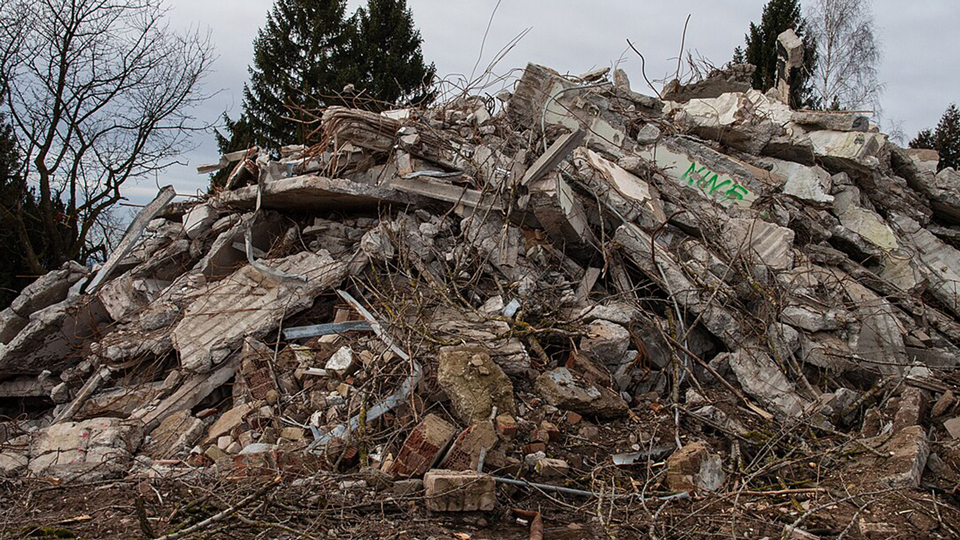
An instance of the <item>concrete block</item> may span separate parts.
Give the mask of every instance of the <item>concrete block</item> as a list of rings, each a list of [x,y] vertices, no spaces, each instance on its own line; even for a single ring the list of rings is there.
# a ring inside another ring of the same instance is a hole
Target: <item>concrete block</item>
[[[424,477],[424,484],[427,509],[436,512],[456,512],[491,511],[495,508],[496,500],[496,483],[491,476],[473,471],[453,471],[437,469],[426,473]]]

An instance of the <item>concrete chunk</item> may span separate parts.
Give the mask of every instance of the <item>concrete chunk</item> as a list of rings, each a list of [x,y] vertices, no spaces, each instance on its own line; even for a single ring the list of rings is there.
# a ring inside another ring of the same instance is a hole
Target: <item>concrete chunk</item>
[[[488,420],[494,407],[501,413],[516,414],[512,382],[485,350],[475,347],[441,348],[437,377],[438,383],[450,399],[454,410],[459,418],[467,425]]]
[[[667,461],[667,480],[670,490],[677,493],[702,490],[709,491],[716,491],[724,481],[725,477],[719,455],[711,453],[709,446],[701,442],[695,442],[687,445],[672,454]]]
[[[426,500],[425,504],[427,509],[436,512],[457,512],[492,511],[496,504],[496,482],[491,476],[473,471],[452,471],[440,469],[428,471],[424,478],[424,484]]]
[[[347,271],[347,264],[307,252],[303,252],[281,259],[267,260],[262,263],[283,273],[307,275],[307,282],[292,279],[282,280],[266,277],[249,265],[235,272],[231,278],[207,285],[188,295],[189,306],[184,310],[183,318],[172,332],[173,343],[180,353],[182,367],[186,369],[202,373],[219,363],[240,346],[245,337],[250,336],[260,339],[279,325],[281,316],[289,316],[312,305],[316,293],[332,288],[342,280]]]
[[[806,409],[806,403],[797,393],[795,385],[787,378],[772,359],[760,349],[750,348],[744,348],[728,355],[729,364],[745,392],[758,400],[763,405],[772,409],[774,413],[788,418],[797,417]]]
[[[535,388],[539,395],[550,404],[561,409],[571,410],[580,414],[605,418],[612,418],[625,415],[629,407],[623,399],[615,392],[607,388],[588,383],[578,379],[566,368],[559,368],[540,374],[535,383]]]
[[[23,289],[19,295],[13,301],[9,309],[24,318],[29,318],[33,313],[57,303],[61,302],[66,299],[70,288],[88,273],[87,268],[73,261],[68,261],[60,269],[48,272]],[[3,342],[3,332],[0,330],[0,342]]]
[[[0,345],[6,345],[29,323],[28,319],[20,316],[10,308],[0,311]]]

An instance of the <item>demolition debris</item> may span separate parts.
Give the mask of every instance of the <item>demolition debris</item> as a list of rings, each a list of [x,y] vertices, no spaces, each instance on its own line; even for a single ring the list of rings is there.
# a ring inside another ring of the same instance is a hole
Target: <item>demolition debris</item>
[[[567,76],[530,64],[511,90],[493,97],[463,96],[432,108],[372,112],[332,106],[318,115],[321,144],[236,152],[200,172],[231,168],[226,188],[194,202],[175,202],[168,187],[132,223],[117,251],[98,269],[69,263],[31,284],[0,317],[0,467],[7,480],[52,479],[60,483],[196,481],[219,478],[282,490],[324,491],[324,505],[354,509],[377,500],[374,522],[386,503],[402,512],[477,513],[517,528],[530,520],[497,510],[518,506],[535,510],[538,527],[638,535],[729,534],[734,513],[749,512],[750,535],[807,537],[807,529],[872,537],[860,531],[891,530],[906,537],[957,537],[960,448],[957,365],[960,352],[960,173],[936,170],[935,154],[900,148],[857,113],[792,111],[781,99],[787,87],[764,94],[749,88],[750,67],[736,66],[689,86],[672,82],[662,101],[633,91],[623,73]],[[153,527],[174,529],[168,512],[156,512]],[[482,523],[444,517],[447,528]],[[334,519],[313,532],[346,530]],[[301,527],[305,509],[284,527]],[[595,514],[571,515],[569,504]],[[721,505],[693,519],[708,503]]]

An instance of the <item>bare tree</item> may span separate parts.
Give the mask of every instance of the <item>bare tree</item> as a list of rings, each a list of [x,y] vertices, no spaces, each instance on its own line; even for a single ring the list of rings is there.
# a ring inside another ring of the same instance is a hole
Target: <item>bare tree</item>
[[[0,79],[10,122],[14,129],[23,163],[23,175],[38,192],[40,215],[26,215],[0,201],[0,208],[24,231],[27,220],[39,220],[48,238],[45,258],[20,234],[28,262],[35,272],[42,272],[42,258],[55,264],[87,257],[87,240],[100,217],[122,198],[121,187],[129,181],[139,179],[173,164],[175,157],[187,147],[190,131],[201,129],[189,111],[203,100],[202,81],[214,58],[208,36],[195,31],[184,34],[173,33],[165,21],[164,0],[0,0]]]
[[[813,79],[816,95],[825,108],[857,109],[871,106],[875,112],[879,112],[879,98],[884,86],[877,81],[878,65],[882,57],[882,52],[874,30],[874,20],[871,7],[871,0],[815,0],[809,21],[811,37],[816,41],[819,58]]]

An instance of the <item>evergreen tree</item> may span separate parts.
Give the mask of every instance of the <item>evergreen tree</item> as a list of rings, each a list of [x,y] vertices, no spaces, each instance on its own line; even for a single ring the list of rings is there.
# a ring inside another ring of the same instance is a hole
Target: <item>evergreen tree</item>
[[[348,53],[350,34],[344,17],[347,0],[277,0],[273,8],[254,42],[253,65],[249,68],[250,83],[244,86],[243,111],[254,141],[262,147],[276,148],[285,144],[303,143],[313,128],[295,120],[307,120],[299,108],[315,109],[328,104],[328,100],[340,93],[347,82],[350,70],[348,66],[357,62]]]
[[[955,104],[951,104],[944,113],[935,130],[922,130],[915,139],[908,144],[912,148],[925,148],[937,150],[940,156],[938,170],[950,167],[960,170],[960,111]]]
[[[414,24],[412,13],[404,0],[368,0],[367,9],[359,8],[352,21],[355,28],[351,45],[351,57],[359,59],[359,68],[354,82],[357,90],[379,101],[389,103],[421,103],[432,98],[429,88],[436,71],[433,64],[425,65],[421,49],[422,39]]]
[[[23,288],[35,279],[36,268],[50,268],[56,264],[49,252],[47,238],[39,217],[40,211],[36,195],[28,186],[20,171],[21,160],[16,148],[16,141],[11,127],[0,113],[0,252],[4,253],[0,260],[0,310],[9,306]],[[29,260],[31,253],[27,248],[27,242],[33,246],[38,259],[35,266]],[[59,200],[53,202],[55,210],[62,215],[66,206]],[[31,219],[23,220],[17,219],[18,214]]]
[[[222,117],[226,134],[219,130],[215,130],[215,137],[219,151],[222,155],[236,151],[250,148],[257,145],[254,134],[247,116],[243,114],[236,120],[232,120],[225,112]],[[210,182],[211,191],[224,186],[229,175],[232,171],[232,167],[227,167],[211,175]]]
[[[764,8],[760,24],[751,23],[749,32],[746,36],[746,51],[739,48],[734,54],[735,59],[739,57],[756,66],[753,81],[753,88],[766,92],[777,85],[778,35],[789,29],[793,29],[802,40],[807,35],[806,22],[802,16],[798,0],[770,0]],[[807,107],[814,108],[818,105],[813,98],[812,86],[810,79],[817,62],[816,43],[810,39],[804,39],[804,65],[791,76],[791,88],[790,105],[796,108]]]
[[[434,98],[429,88],[435,73],[434,64],[425,65],[421,49],[422,39],[404,0],[372,0],[348,19],[344,18],[346,0],[278,0],[254,42],[254,62],[249,69],[250,83],[244,86],[243,111],[237,120],[224,116],[225,129],[215,134],[219,150],[223,154],[251,147],[255,145],[274,150],[284,144],[309,143],[308,137],[316,126],[296,122],[305,119],[299,108],[314,109],[336,104],[380,110],[389,104],[426,103]],[[223,170],[211,176],[211,189],[223,185],[230,171]],[[357,94],[344,97],[342,90],[348,84],[352,84]]]

